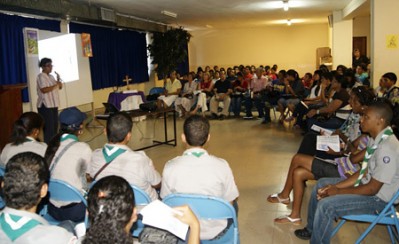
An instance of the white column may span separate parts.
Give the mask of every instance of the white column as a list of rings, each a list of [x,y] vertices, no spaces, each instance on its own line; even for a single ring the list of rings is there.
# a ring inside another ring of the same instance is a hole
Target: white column
[[[353,34],[352,19],[348,20],[342,20],[342,11],[334,11],[333,14],[332,42],[332,44],[333,70],[339,65],[342,64],[348,67],[352,66],[352,51]]]
[[[371,55],[372,83],[373,87],[377,87],[381,76],[387,72],[393,72],[397,75],[399,75],[399,42],[398,44],[399,29],[398,25],[399,21],[399,17],[398,13],[399,7],[399,1],[395,0],[371,0]],[[392,37],[396,38],[396,47],[388,45],[391,40],[392,42]]]

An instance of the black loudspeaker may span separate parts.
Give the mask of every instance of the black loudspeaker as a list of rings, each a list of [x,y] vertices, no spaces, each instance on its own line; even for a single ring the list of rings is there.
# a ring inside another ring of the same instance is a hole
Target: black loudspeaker
[[[157,108],[157,103],[156,101],[153,101],[149,102],[143,103],[139,105],[140,110],[148,112],[152,112],[156,110]]]

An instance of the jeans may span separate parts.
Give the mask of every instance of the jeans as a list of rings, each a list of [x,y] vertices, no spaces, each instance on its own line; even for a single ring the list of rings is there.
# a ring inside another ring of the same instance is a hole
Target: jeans
[[[235,116],[239,116],[241,111],[241,106],[242,96],[232,96],[231,99],[231,106],[232,112],[233,112]]]
[[[325,243],[330,243],[331,234],[333,230],[334,221],[340,217],[351,214],[374,214],[378,211],[381,211],[387,203],[375,196],[370,196],[351,194],[336,195],[334,196],[324,198],[318,202],[317,197],[317,190],[329,184],[336,184],[344,179],[338,178],[323,178],[318,181],[312,192],[308,208],[307,228],[312,234],[310,243],[316,244]]]
[[[254,96],[251,100],[250,96],[245,98],[246,116],[252,116],[252,111],[251,113],[253,103],[254,103],[258,111],[258,114],[260,118],[264,117],[265,102],[263,98],[259,95],[258,96]]]

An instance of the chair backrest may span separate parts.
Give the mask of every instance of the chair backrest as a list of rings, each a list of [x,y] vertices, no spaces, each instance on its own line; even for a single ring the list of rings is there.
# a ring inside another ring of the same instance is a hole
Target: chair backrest
[[[87,203],[86,200],[80,192],[74,187],[63,181],[54,179],[51,179],[49,183],[49,188],[48,190],[50,194],[49,198],[55,200],[60,201],[81,202],[83,202],[87,207]]]
[[[156,94],[160,94],[164,92],[165,89],[162,87],[154,87],[150,89],[149,94],[150,95]]]
[[[151,199],[147,193],[141,189],[136,186],[131,184],[131,186],[133,189],[135,201],[135,205],[138,206],[143,205],[141,206],[149,204],[151,201]]]

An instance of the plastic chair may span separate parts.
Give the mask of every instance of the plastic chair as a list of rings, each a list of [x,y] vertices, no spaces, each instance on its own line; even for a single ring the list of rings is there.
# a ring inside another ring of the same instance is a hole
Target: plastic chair
[[[147,205],[151,202],[151,199],[147,193],[141,189],[136,186],[131,184],[131,186],[133,189],[135,201],[136,209],[137,207],[141,208]],[[141,219],[138,219],[131,229],[132,235],[132,236],[137,237],[138,237],[142,230],[143,230],[144,226]]]
[[[224,200],[216,197],[200,195],[186,194],[171,194],[164,198],[163,202],[169,206],[173,207],[188,204],[193,211],[199,219],[213,220],[222,219],[232,219],[233,223],[228,230],[220,239],[214,240],[201,240],[201,243],[205,244],[206,243],[212,244],[221,243],[229,243],[236,244],[240,243],[239,238],[238,222],[235,210],[231,204]]]
[[[399,189],[398,191],[381,212],[382,213],[371,215],[372,214],[356,215],[349,215],[341,217],[342,220],[340,222],[332,232],[331,237],[333,237],[339,230],[348,220],[352,221],[365,222],[371,223],[369,227],[365,230],[357,240],[355,244],[359,244],[370,232],[374,227],[378,224],[386,225],[391,239],[392,243],[398,243],[399,241],[398,232],[399,234],[399,222],[397,213],[395,208],[394,203],[399,197]]]
[[[3,180],[3,179],[5,172],[5,168],[1,166],[0,167],[0,184]],[[5,207],[5,203],[0,195],[0,210],[4,208]]]
[[[149,95],[160,94],[161,94],[166,90],[162,87],[154,87],[150,89],[149,94]]]
[[[59,180],[51,179],[53,180],[50,180],[48,189],[49,195],[49,199],[60,201],[79,202],[83,202],[87,208],[87,204],[86,200],[80,192],[74,187],[63,181]],[[41,210],[41,215],[52,225],[58,225],[61,221],[56,220],[48,213],[46,208],[47,206],[46,205],[42,211]]]

